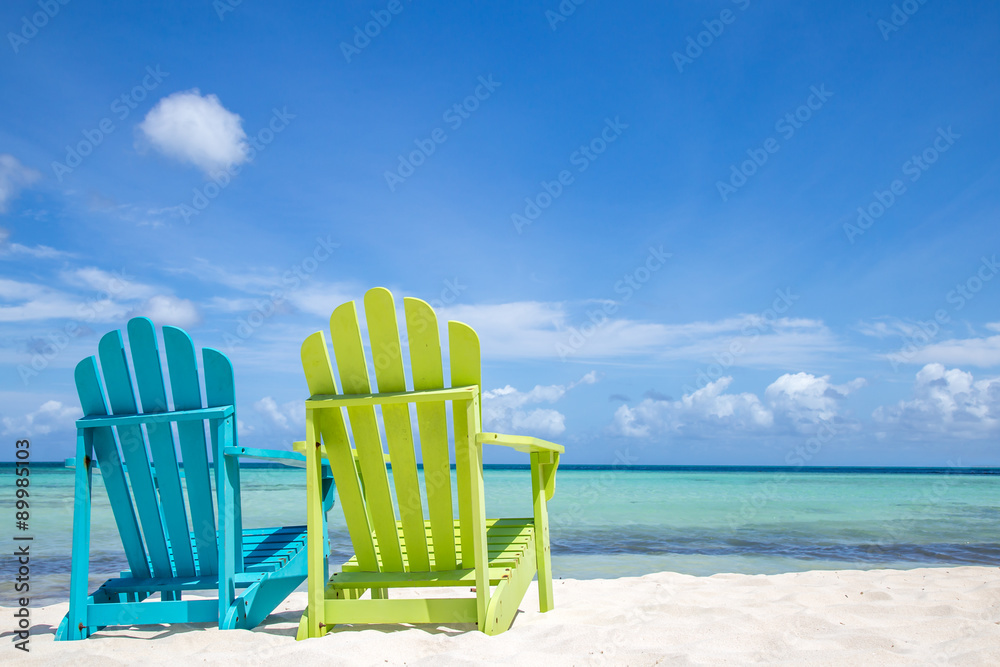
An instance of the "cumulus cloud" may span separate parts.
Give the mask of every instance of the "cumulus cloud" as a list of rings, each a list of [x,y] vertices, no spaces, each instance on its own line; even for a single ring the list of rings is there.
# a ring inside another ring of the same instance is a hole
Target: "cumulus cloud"
[[[19,194],[21,189],[37,181],[40,177],[39,172],[27,167],[10,154],[0,154],[0,213],[6,213],[8,204]]]
[[[991,378],[976,380],[972,374],[957,368],[948,369],[941,363],[931,363],[924,366],[916,375],[912,400],[898,402],[895,406],[881,406],[873,412],[873,419],[886,430],[894,430],[920,436],[930,433],[959,437],[983,437],[989,435],[996,435],[1000,426],[1000,378]]]
[[[614,417],[614,429],[618,434],[633,437],[647,437],[652,435],[681,434],[697,435],[707,428],[717,427],[728,430],[755,431],[770,427],[773,423],[773,414],[763,405],[758,397],[752,393],[730,394],[724,393],[732,381],[732,377],[723,377],[675,401],[646,398],[633,408],[623,404],[616,411]]]
[[[857,378],[843,385],[835,385],[830,382],[830,376],[816,377],[808,373],[801,372],[794,374],[784,374],[765,389],[765,400],[779,420],[784,419],[797,431],[808,431],[812,426],[821,422],[834,422],[838,416],[840,401],[849,394],[866,385],[864,378]]]
[[[188,91],[178,92],[160,100],[139,125],[140,130],[153,146],[162,153],[179,161],[193,164],[206,173],[245,162],[248,156],[247,136],[242,127],[242,117],[224,108],[217,96],[211,94],[202,96],[197,88]]]
[[[557,436],[565,431],[565,416],[554,408],[535,407],[543,403],[553,404],[563,398],[568,391],[582,384],[594,384],[597,380],[595,371],[591,371],[575,382],[564,385],[536,386],[528,392],[522,392],[509,385],[502,388],[486,391],[483,395],[483,418],[485,426],[488,430],[515,434],[519,433],[542,436]]]
[[[765,389],[763,401],[754,393],[726,393],[733,377],[723,377],[675,400],[647,398],[634,407],[623,405],[616,410],[612,430],[618,434],[631,437],[645,437],[671,435],[698,437],[740,433],[807,434],[814,433],[820,425],[842,420],[839,409],[840,400],[866,383],[861,377],[843,385],[832,385],[829,376],[817,377],[807,373],[783,374]]]
[[[279,405],[273,397],[266,396],[254,403],[254,409],[270,424],[281,430],[288,431],[304,432],[305,418],[305,412],[302,401],[292,401]]]
[[[5,435],[19,435],[34,436],[45,435],[57,430],[72,428],[76,419],[82,417],[82,410],[75,406],[64,406],[60,401],[50,400],[41,405],[38,409],[21,417],[3,417],[2,422]]]

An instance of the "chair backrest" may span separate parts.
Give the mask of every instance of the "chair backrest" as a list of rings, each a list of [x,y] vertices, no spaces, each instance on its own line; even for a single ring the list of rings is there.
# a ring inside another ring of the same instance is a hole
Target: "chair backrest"
[[[466,404],[456,404],[452,417],[460,533],[456,548],[449,439],[446,400],[415,404],[429,525],[427,532],[409,405],[402,403],[379,405],[390,462],[395,499],[390,488],[377,412],[374,406],[346,407],[357,456],[357,466],[352,464],[351,442],[340,410],[318,410],[318,422],[359,566],[366,571],[423,572],[473,567],[473,512],[483,512],[482,499],[470,490],[469,433],[479,425],[468,422]],[[385,288],[374,288],[365,293],[364,307],[376,386],[371,382],[355,302],[347,302],[334,310],[329,324],[341,390],[337,389],[323,332],[315,332],[302,345],[302,360],[311,395],[358,395],[481,385],[480,342],[470,326],[456,321],[448,322],[450,384],[445,384],[437,318],[432,308],[421,299],[404,298],[404,308],[412,382],[408,388],[393,296]],[[397,531],[397,509],[402,535]]]
[[[182,480],[171,422],[156,421],[91,429],[95,453],[133,577],[161,578],[217,575],[219,562],[205,420],[176,422],[185,484]],[[184,330],[169,326],[162,327],[173,406],[168,405],[154,324],[147,317],[129,320],[127,327],[135,384],[134,388],[121,332],[116,329],[103,336],[98,345],[98,355],[85,358],[76,367],[75,380],[84,416],[154,414],[235,404],[232,363],[219,351],[203,348],[206,399],[203,403],[193,341]],[[225,509],[240,516],[238,507]],[[220,457],[214,457],[218,474]]]

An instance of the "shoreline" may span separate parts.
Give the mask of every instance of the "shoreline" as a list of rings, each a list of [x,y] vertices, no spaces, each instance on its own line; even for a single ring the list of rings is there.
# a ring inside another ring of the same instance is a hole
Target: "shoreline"
[[[770,575],[721,574],[696,576],[666,572],[617,579],[555,580],[556,609],[539,615],[535,583],[530,588],[509,631],[493,638],[481,634],[471,625],[345,627],[319,639],[296,642],[294,636],[306,593],[292,593],[263,624],[251,631],[220,631],[212,625],[194,624],[107,629],[82,642],[55,644],[52,633],[68,607],[67,602],[31,609],[32,631],[29,654],[9,647],[11,662],[99,664],[162,664],[187,659],[213,664],[298,664],[317,660],[342,665],[375,664],[480,664],[491,663],[565,665],[594,664],[652,665],[660,661],[684,663],[846,664],[1000,664],[1000,566],[963,566],[888,570],[817,570]],[[4,637],[11,642],[12,607],[2,607]]]

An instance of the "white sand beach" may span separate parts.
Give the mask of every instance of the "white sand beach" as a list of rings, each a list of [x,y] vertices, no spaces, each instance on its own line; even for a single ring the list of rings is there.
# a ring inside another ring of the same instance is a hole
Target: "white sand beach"
[[[184,663],[193,664],[302,665],[314,663],[341,665],[448,665],[457,664],[576,665],[732,664],[887,665],[933,664],[1000,665],[1000,567],[952,567],[905,570],[815,571],[774,575],[718,574],[707,578],[667,573],[620,579],[555,581],[556,610],[539,615],[535,589],[529,591],[509,632],[490,638],[467,626],[346,626],[320,639],[296,642],[293,634],[306,594],[293,593],[263,625],[252,631],[225,631],[203,625],[155,626],[106,630],[83,642],[54,643],[52,632],[68,605],[59,604],[33,610],[34,633],[29,656],[8,646],[3,663],[95,665]],[[3,608],[2,615],[9,620],[11,609]]]

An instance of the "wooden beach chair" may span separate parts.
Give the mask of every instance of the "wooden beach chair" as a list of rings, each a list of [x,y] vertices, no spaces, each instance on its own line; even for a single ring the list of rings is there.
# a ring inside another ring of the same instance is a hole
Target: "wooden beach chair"
[[[137,403],[121,331],[112,331],[99,340],[98,357],[85,358],[75,368],[75,381],[85,417],[77,421],[77,454],[75,464],[75,498],[69,611],[57,629],[56,640],[81,640],[106,626],[175,623],[217,622],[222,629],[255,627],[306,578],[306,526],[243,529],[241,516],[239,456],[262,458],[305,466],[305,457],[297,453],[243,448],[237,442],[233,368],[227,357],[215,349],[202,349],[205,395],[203,402],[194,346],[188,334],[177,327],[162,327],[173,407],[168,406],[154,325],[147,318],[134,318],[127,325],[132,368],[140,399]],[[88,595],[92,476],[95,462],[105,486],[129,568]],[[316,510],[321,519],[332,502],[331,480],[328,475]],[[195,590],[217,592],[217,599],[182,599],[182,594]],[[316,546],[321,554],[328,549],[319,527]],[[176,428],[184,470],[179,463],[172,426]],[[213,504],[213,476],[218,519]],[[215,474],[208,460],[210,446]]]
[[[337,389],[324,334],[318,331],[305,339],[300,352],[311,397],[306,402],[306,435],[309,563],[308,604],[300,623],[297,638],[319,637],[337,624],[409,623],[474,623],[486,634],[498,634],[508,629],[537,570],[540,611],[551,610],[553,603],[546,502],[553,497],[556,469],[564,447],[534,438],[481,432],[480,346],[477,335],[466,323],[448,322],[450,384],[445,384],[437,318],[428,303],[414,298],[403,299],[412,382],[408,389],[393,297],[385,288],[375,288],[366,293],[364,307],[377,389],[372,388],[354,301],[339,306],[331,316],[330,331],[342,392]],[[484,444],[512,447],[530,455],[534,518],[486,519],[481,452]],[[329,459],[355,554],[332,576],[326,577],[321,510],[320,463]],[[460,587],[465,596],[390,598],[390,590],[426,587]],[[451,404],[453,450],[449,446],[447,404]],[[417,436],[423,465],[420,473],[414,445]],[[380,421],[391,463],[387,466],[380,431]],[[417,430],[410,421],[410,405],[415,405]],[[453,499],[452,461],[457,484]],[[368,590],[371,599],[359,599]]]

